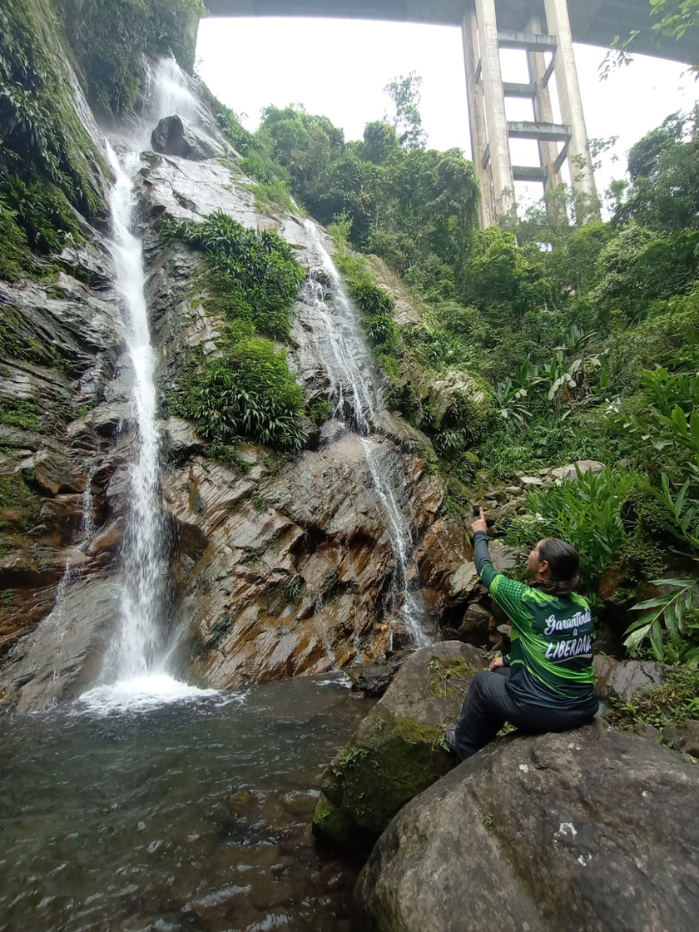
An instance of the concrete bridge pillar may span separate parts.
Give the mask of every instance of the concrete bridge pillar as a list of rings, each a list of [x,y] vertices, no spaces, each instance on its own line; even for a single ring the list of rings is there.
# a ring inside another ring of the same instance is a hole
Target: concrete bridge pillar
[[[568,146],[568,155],[572,185],[575,190],[596,198],[596,189],[587,133],[574,56],[573,42],[567,0],[544,0],[548,29],[558,40],[558,50],[555,58],[554,67],[563,122],[570,127],[571,137]]]
[[[495,224],[509,214],[514,205],[514,181],[540,181],[547,191],[561,183],[561,164],[568,158],[573,189],[594,197],[596,193],[576,69],[566,0],[524,0],[531,11],[525,33],[498,29],[496,0],[467,0],[462,26],[469,114],[474,164],[481,189],[480,224],[484,227]],[[525,84],[503,82],[500,64],[500,48],[523,49],[527,54],[530,81]],[[540,166],[512,165],[509,138],[535,139],[539,144]],[[507,121],[505,108],[506,96],[532,100],[534,120],[529,121]],[[549,85],[551,75],[555,74],[563,121],[560,125],[554,122]],[[545,55],[552,55],[548,65]]]
[[[553,111],[547,75],[547,66],[545,56],[542,52],[528,51],[527,57],[530,82],[535,90],[534,105],[534,113],[535,121],[550,124],[554,123]],[[557,143],[539,140],[538,143],[541,165],[546,175],[544,185],[545,190],[555,189],[562,181],[558,159]],[[530,19],[528,25],[528,32],[533,35],[540,35],[544,34],[541,22],[541,17],[537,14],[533,14]]]

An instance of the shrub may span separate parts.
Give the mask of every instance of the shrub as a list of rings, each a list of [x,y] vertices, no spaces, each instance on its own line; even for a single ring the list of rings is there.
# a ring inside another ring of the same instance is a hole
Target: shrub
[[[26,236],[21,228],[17,225],[15,213],[8,208],[6,203],[0,195],[0,278],[15,282],[21,275],[29,259]]]
[[[56,21],[53,3],[46,0],[4,0],[0,7],[0,34],[2,38],[0,60],[0,119],[1,157],[5,180],[9,174],[17,174],[30,183],[46,182],[61,190],[66,197],[88,217],[103,217],[106,209],[100,168],[106,170],[101,154],[83,126],[75,107],[64,50],[60,47],[61,29]]]
[[[366,317],[373,317],[378,316],[391,317],[394,311],[395,303],[388,293],[376,285],[366,276],[359,280],[350,282],[348,290],[353,301]]]
[[[303,392],[288,367],[285,351],[276,349],[268,339],[250,338],[232,347],[229,355],[211,363],[201,371],[190,376],[185,397],[176,406],[183,415],[194,419],[198,432],[216,444],[229,443],[241,436],[280,448],[299,449],[305,441],[305,434],[301,426],[303,407]]]
[[[522,550],[530,550],[541,539],[551,537],[562,539],[574,546],[580,555],[583,586],[589,592],[594,591],[604,573],[610,566],[628,538],[621,517],[621,505],[633,490],[647,484],[647,480],[637,472],[609,467],[597,473],[589,471],[541,490],[529,492],[527,496],[527,515],[514,521],[507,532],[508,543]]]
[[[699,371],[699,287],[696,283],[691,292],[683,297],[672,297],[667,300],[650,305],[646,318],[640,325],[613,333],[611,339],[611,351],[612,366],[626,387],[637,384],[639,371],[659,365],[674,369],[683,368]]]
[[[284,181],[278,179],[267,183],[257,182],[253,185],[248,186],[254,195],[257,208],[261,211],[272,215],[279,210],[289,212],[299,211],[299,206],[292,201],[288,186]]]
[[[274,232],[247,229],[219,210],[199,224],[188,221],[177,223],[165,222],[162,233],[166,239],[177,239],[206,253],[208,269],[206,284],[209,292],[208,307],[231,321],[253,324],[256,330],[277,339],[286,339],[290,332],[291,316],[299,285],[305,273],[296,259],[290,246]]]
[[[0,424],[16,427],[23,429],[30,430],[37,429],[40,424],[40,417],[41,411],[38,405],[32,401],[13,401],[6,399],[0,403]]]
[[[65,198],[60,192],[44,184],[28,184],[15,175],[11,175],[0,182],[0,209],[3,202],[17,225],[24,233],[29,246],[37,252],[44,253],[59,252],[63,247],[63,240],[67,234],[82,240],[76,221],[71,214]]]
[[[333,407],[330,401],[325,398],[318,398],[309,406],[309,415],[314,422],[318,425],[320,425],[329,419],[332,415]]]
[[[650,690],[627,703],[613,698],[608,701],[609,711],[606,717],[608,722],[615,727],[633,730],[634,725],[641,723],[661,728],[670,722],[679,722],[699,717],[699,670],[695,667],[686,667],[669,673],[663,685]]]
[[[404,337],[406,344],[420,364],[435,371],[472,366],[476,354],[474,346],[459,333],[448,331],[435,321],[426,319],[422,324],[407,331]]]

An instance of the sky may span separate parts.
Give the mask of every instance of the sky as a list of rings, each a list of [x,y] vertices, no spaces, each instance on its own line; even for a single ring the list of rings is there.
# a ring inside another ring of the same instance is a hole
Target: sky
[[[421,112],[430,147],[442,150],[458,147],[471,157],[461,33],[460,28],[370,21],[258,17],[254,18],[210,18],[201,20],[197,49],[197,71],[216,96],[239,115],[248,130],[259,126],[260,110],[267,105],[303,104],[308,112],[327,116],[336,125],[343,128],[347,140],[361,138],[365,123],[382,118],[391,105],[382,88],[395,77],[414,71],[423,78]],[[598,190],[602,193],[613,178],[625,176],[625,154],[630,146],[672,112],[690,109],[699,97],[699,84],[684,65],[642,56],[601,82],[598,69],[606,50],[576,44],[576,59],[589,138],[620,138],[596,175]],[[527,81],[525,52],[505,51],[500,54],[504,81]],[[511,153],[515,164],[539,164],[535,141],[511,141]],[[530,102],[519,100],[506,101],[509,119],[532,119]],[[518,196],[529,202],[542,194],[542,186],[517,184]]]

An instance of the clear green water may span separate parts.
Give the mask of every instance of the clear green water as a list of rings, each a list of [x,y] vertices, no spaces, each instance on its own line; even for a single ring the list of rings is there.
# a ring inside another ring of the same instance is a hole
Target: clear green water
[[[348,929],[351,894],[359,866],[315,845],[309,829],[321,772],[371,707],[338,684],[299,679],[153,709],[100,716],[63,708],[38,715],[0,715],[0,930],[37,932],[201,930],[205,932],[287,930],[291,932],[343,932]]]

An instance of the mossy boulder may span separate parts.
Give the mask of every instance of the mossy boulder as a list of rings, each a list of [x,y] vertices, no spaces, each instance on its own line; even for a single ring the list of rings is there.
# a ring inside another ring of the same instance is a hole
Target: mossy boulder
[[[485,653],[471,646],[452,641],[419,650],[407,660],[386,693],[362,722],[349,743],[328,767],[322,777],[321,794],[314,817],[313,829],[316,836],[357,851],[367,851],[402,806],[448,772],[457,762],[444,744],[444,725],[456,721],[466,692],[475,673],[485,665]]]
[[[436,378],[430,374],[429,384],[424,386],[424,392],[428,396],[433,415],[433,425],[434,429],[468,427],[475,433],[480,432],[492,414],[492,396],[490,388],[484,380],[477,375],[461,370],[452,370]]]

